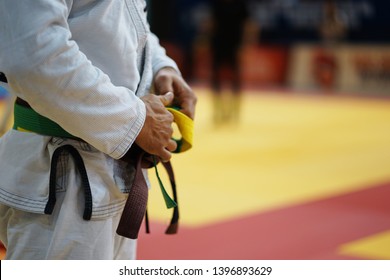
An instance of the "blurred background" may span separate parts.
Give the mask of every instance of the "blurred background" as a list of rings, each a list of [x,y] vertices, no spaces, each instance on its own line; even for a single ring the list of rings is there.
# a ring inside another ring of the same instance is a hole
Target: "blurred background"
[[[154,173],[150,174],[152,185],[149,207],[151,234],[140,234],[139,259],[390,259],[390,16],[390,2],[383,0],[173,0],[148,0],[148,16],[152,31],[157,34],[170,56],[176,60],[183,75],[199,97],[195,126],[194,146],[192,150],[174,157],[173,164],[177,181],[180,212],[180,230],[176,236],[163,235],[172,211],[166,209]],[[3,133],[9,128],[12,120],[9,108],[12,100],[3,87],[0,96],[0,113]],[[170,185],[162,173],[164,183]]]
[[[212,76],[212,57],[216,38],[228,42],[229,35],[234,38],[241,51],[240,61],[242,81],[246,86],[272,87],[305,90],[329,89],[351,93],[362,93],[366,95],[388,93],[389,79],[389,52],[388,45],[390,41],[390,21],[388,15],[390,3],[384,0],[276,0],[272,1],[262,0],[225,1],[211,0],[175,0],[159,1],[149,0],[149,14],[152,30],[158,35],[169,54],[177,60],[185,77],[191,81],[198,83],[209,83]],[[243,33],[241,38],[234,34],[240,29]],[[245,2],[246,16],[240,11]],[[234,4],[228,2],[240,2]]]

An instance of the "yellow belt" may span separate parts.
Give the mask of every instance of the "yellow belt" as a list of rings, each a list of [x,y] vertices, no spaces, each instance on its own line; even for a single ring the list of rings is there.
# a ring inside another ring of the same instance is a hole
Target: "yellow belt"
[[[176,124],[180,132],[182,138],[178,139],[174,138],[178,145],[176,151],[175,149],[174,153],[178,153],[186,151],[192,148],[193,142],[193,137],[194,125],[193,120],[186,115],[181,112],[176,108],[168,107],[167,110],[172,113],[174,117],[174,121]]]

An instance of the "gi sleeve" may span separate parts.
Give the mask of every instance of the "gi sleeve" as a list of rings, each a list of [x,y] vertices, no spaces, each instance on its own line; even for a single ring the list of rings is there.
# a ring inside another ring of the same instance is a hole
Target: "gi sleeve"
[[[99,150],[115,158],[123,156],[133,143],[144,123],[146,111],[144,103],[131,91],[124,87],[114,86],[109,77],[98,68],[94,66],[80,50],[76,42],[72,38],[67,21],[72,1],[58,0],[0,0],[0,24],[1,28],[0,53],[0,70],[6,74],[11,91],[29,103],[34,110],[56,122],[64,129],[70,133],[84,140]]]

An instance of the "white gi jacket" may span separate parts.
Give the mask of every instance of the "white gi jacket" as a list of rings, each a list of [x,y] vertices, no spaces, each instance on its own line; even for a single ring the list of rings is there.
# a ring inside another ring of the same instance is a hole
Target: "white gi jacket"
[[[0,0],[0,69],[7,77],[11,92],[29,103],[34,110],[54,121],[71,134],[85,140],[88,144],[67,139],[62,139],[30,133],[11,130],[0,139],[0,202],[19,209],[36,213],[43,213],[48,199],[48,190],[51,156],[56,147],[70,143],[79,150],[88,173],[93,197],[93,208],[92,219],[105,217],[116,213],[122,209],[125,199],[122,193],[127,191],[129,186],[128,171],[121,161],[114,160],[122,157],[131,146],[143,125],[145,118],[145,107],[139,97],[148,93],[154,74],[163,67],[177,68],[176,64],[166,56],[165,51],[159,44],[157,38],[150,32],[146,17],[146,2],[142,0]],[[68,160],[61,160],[57,170],[58,184],[57,191],[65,191],[62,186],[66,178]]]

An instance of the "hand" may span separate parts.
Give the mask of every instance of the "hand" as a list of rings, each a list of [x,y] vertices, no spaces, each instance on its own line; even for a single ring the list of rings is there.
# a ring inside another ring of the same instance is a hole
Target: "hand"
[[[147,153],[158,156],[161,160],[165,162],[170,160],[172,151],[176,150],[177,146],[176,142],[172,138],[173,131],[172,124],[174,119],[172,114],[166,110],[165,106],[171,106],[174,96],[171,91],[167,93],[159,96],[152,94],[147,95],[141,98],[145,104],[146,108],[146,117],[144,125],[136,139],[135,143]]]
[[[195,113],[195,108],[197,101],[197,99],[194,93],[190,87],[179,74],[175,69],[168,67],[159,70],[155,76],[154,81],[154,85],[156,92],[156,94],[160,95],[169,92],[173,92],[174,98],[172,105],[180,107],[180,111],[188,116],[192,119],[194,119]]]

